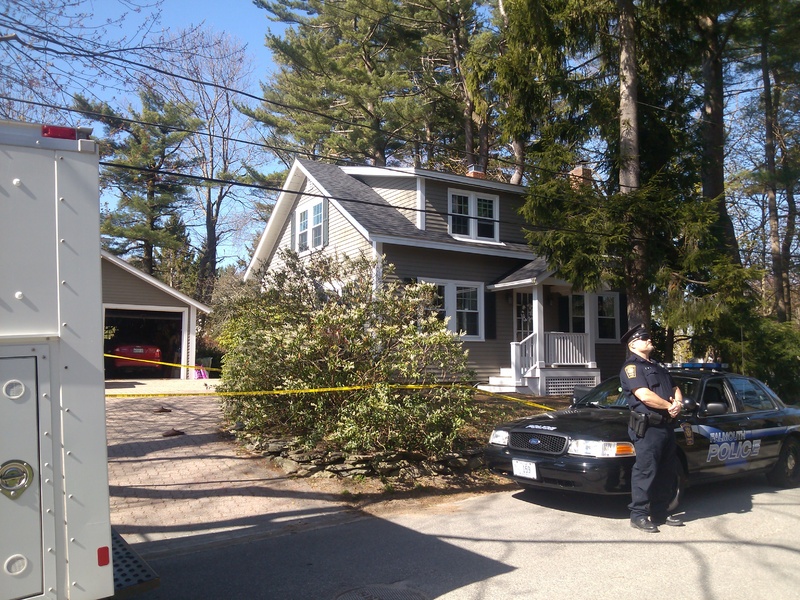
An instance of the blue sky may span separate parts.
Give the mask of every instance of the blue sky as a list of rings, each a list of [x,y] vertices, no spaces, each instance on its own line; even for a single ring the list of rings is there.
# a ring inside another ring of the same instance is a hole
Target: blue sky
[[[264,45],[264,38],[270,27],[274,28],[278,26],[268,19],[266,11],[255,6],[251,0],[230,0],[226,1],[200,0],[164,0],[161,8],[162,14],[161,25],[166,28],[174,28],[178,29],[202,24],[214,30],[231,34],[247,44],[247,48],[254,61],[256,79],[261,80],[271,64],[269,52]]]
[[[156,29],[176,30],[202,24],[215,31],[228,33],[247,45],[247,49],[253,61],[255,81],[263,80],[271,67],[270,53],[264,45],[264,37],[270,30],[281,31],[284,27],[269,20],[266,11],[255,6],[251,0],[163,0],[161,7],[161,19]],[[151,15],[154,8],[142,8],[141,14],[137,14],[125,6],[125,0],[91,0],[90,4],[94,14],[93,22],[100,24],[107,19],[115,19],[126,12],[126,17],[122,25],[124,33],[131,36],[143,19],[143,15]],[[140,5],[146,4],[147,0],[133,0]],[[108,35],[114,36],[113,28]]]
[[[227,33],[247,45],[247,51],[253,62],[252,89],[246,90],[256,94],[260,93],[259,83],[266,80],[271,67],[270,53],[264,45],[264,37],[271,29],[278,33],[284,26],[269,21],[265,10],[256,7],[251,0],[164,0],[161,6],[161,19],[155,29],[178,30],[201,24],[214,31]],[[243,244],[250,242],[251,228],[244,227],[241,235],[229,238],[219,247],[221,264],[233,262],[236,257],[248,258]],[[90,0],[93,10],[93,21],[100,24],[107,19],[114,20],[129,9],[124,6],[126,0]],[[119,31],[109,30],[109,37],[134,34],[145,16],[153,12],[145,8],[140,15],[129,11]],[[113,206],[117,200],[113,197],[105,196],[100,200]],[[132,0],[141,6],[148,0]],[[118,107],[122,99],[117,100]],[[95,133],[101,133],[99,127]]]

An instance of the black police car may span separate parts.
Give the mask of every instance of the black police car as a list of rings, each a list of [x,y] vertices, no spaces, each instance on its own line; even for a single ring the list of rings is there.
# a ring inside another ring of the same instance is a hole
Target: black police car
[[[678,445],[679,475],[674,508],[687,485],[761,472],[776,486],[789,487],[800,484],[800,408],[785,405],[769,387],[754,378],[723,372],[703,363],[702,368],[671,369],[672,376],[684,395],[684,408],[675,426]],[[491,471],[510,477],[525,488],[557,489],[599,494],[630,494],[630,474],[636,453],[627,432],[629,410],[621,390],[619,378],[614,377],[603,382],[581,397],[574,398],[571,408],[529,417],[495,427],[484,456]]]

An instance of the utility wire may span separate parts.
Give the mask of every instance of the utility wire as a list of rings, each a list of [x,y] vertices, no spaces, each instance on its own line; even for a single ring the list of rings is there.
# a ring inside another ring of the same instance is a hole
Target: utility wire
[[[158,175],[228,185],[233,185],[280,193],[302,194],[303,197],[308,197],[334,200],[340,202],[370,206],[388,210],[395,210],[416,213],[465,217],[472,219],[479,218],[455,213],[445,213],[432,209],[422,209],[367,201],[348,197],[294,190],[261,184],[240,182],[203,176],[162,171],[158,171]],[[526,223],[521,227],[532,230],[546,232],[555,231],[566,233],[589,235],[599,237],[615,237],[614,234],[563,227],[544,227]],[[100,161],[100,166],[152,173],[151,169],[104,161]],[[481,221],[489,221],[500,224],[519,226],[520,223],[480,217]],[[632,241],[648,241],[648,239],[632,237]]]
[[[200,130],[187,129],[171,125],[151,122],[121,116],[114,114],[113,118],[122,122],[149,127],[153,127],[183,133],[206,136],[216,139],[244,144],[266,149],[276,153],[285,153],[305,156],[309,158],[323,159],[339,163],[345,163],[354,166],[363,166],[363,164],[344,157],[320,154],[297,148],[281,147],[259,142],[210,133]],[[0,100],[5,100],[68,112],[76,113],[96,118],[97,121],[102,122],[101,118],[109,115],[95,111],[89,111],[37,101],[17,98],[4,95],[0,95]],[[533,165],[526,165],[548,175],[555,177],[565,177],[566,173],[547,169]],[[589,183],[595,183],[596,179],[580,175],[572,175],[577,179],[581,179]],[[498,157],[494,160],[511,165],[510,161],[505,161]],[[395,170],[392,166],[379,167],[388,170]],[[453,150],[444,146],[439,146],[446,149]]]
[[[68,49],[68,51],[34,45],[21,39],[16,33],[0,41],[15,41],[29,48],[46,54],[50,53],[60,56],[70,56],[95,59],[112,65],[119,63],[188,82],[196,85],[207,86],[277,107],[289,111],[294,111],[313,115],[335,124],[366,129],[384,134],[389,139],[411,144],[419,143],[425,146],[466,155],[466,151],[439,144],[431,144],[423,140],[405,138],[381,129],[376,130],[368,125],[343,119],[318,111],[304,107],[283,103],[217,83],[174,72],[121,57],[114,52],[97,52],[67,44],[60,40],[31,31],[9,27],[10,29]],[[517,166],[514,162],[495,154],[491,159],[509,167]],[[526,165],[526,167],[535,169],[545,174],[558,176],[563,174],[554,172],[535,165]],[[50,107],[63,110],[75,110],[65,107]],[[295,150],[287,150],[275,149],[279,151],[298,152]],[[333,160],[343,160],[337,157],[328,157]],[[19,103],[27,101],[16,99]]]

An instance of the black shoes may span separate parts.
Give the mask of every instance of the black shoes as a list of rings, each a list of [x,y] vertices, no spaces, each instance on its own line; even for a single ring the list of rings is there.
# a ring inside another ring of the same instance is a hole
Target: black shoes
[[[683,520],[679,517],[671,515],[663,519],[653,520],[658,525],[665,525],[675,527],[679,527],[684,525]]]
[[[656,524],[651,521],[646,517],[632,517],[630,522],[632,527],[639,530],[650,533],[658,533],[659,530]]]

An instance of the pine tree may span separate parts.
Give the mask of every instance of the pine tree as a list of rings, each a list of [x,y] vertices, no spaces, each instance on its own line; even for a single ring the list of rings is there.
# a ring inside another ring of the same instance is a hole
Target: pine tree
[[[105,165],[101,175],[101,184],[106,190],[118,193],[118,207],[103,212],[101,227],[104,245],[112,254],[129,258],[130,262],[152,276],[158,272],[158,251],[164,249],[176,250],[184,245],[185,241],[167,226],[170,219],[178,216],[186,198],[186,186],[179,176],[189,165],[180,152],[181,146],[194,129],[200,126],[198,121],[189,117],[190,108],[166,102],[154,89],[144,88],[139,95],[142,106],[141,112],[130,107],[128,118],[117,112],[106,103],[93,103],[80,96],[76,97],[76,109],[91,118],[104,124],[105,137],[100,141]]]

